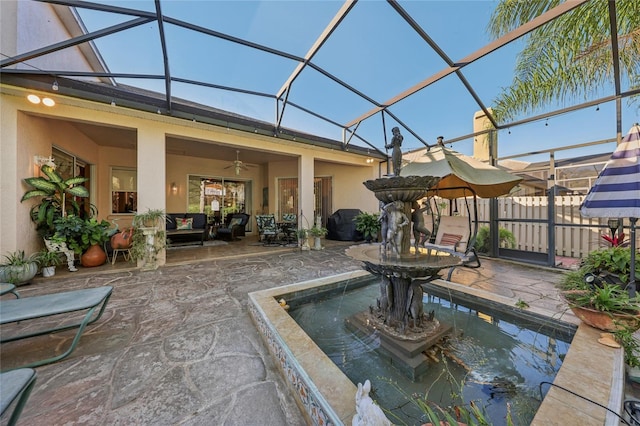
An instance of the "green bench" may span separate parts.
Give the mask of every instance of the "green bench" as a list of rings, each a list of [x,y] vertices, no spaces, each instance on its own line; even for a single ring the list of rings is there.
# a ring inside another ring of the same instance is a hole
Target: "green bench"
[[[0,416],[4,416],[5,412],[15,403],[7,424],[9,426],[15,425],[28,399],[36,380],[36,371],[30,368],[24,368],[0,373]]]
[[[87,311],[81,320],[71,323],[43,330],[8,336],[3,331],[0,344],[75,328],[79,328],[69,348],[63,353],[54,357],[28,364],[22,367],[35,367],[55,362],[66,357],[75,349],[86,326],[98,320],[102,315],[113,290],[111,286],[99,287],[16,299],[0,300],[0,325],[11,323],[22,323],[26,321],[57,315],[82,311]]]

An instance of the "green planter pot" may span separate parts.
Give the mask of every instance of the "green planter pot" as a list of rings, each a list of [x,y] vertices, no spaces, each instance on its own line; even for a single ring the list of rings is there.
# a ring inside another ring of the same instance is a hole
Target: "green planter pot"
[[[35,276],[38,270],[38,264],[35,262],[31,262],[24,265],[20,265],[18,266],[14,265],[0,266],[0,282],[12,283],[17,286],[23,285],[29,283]]]

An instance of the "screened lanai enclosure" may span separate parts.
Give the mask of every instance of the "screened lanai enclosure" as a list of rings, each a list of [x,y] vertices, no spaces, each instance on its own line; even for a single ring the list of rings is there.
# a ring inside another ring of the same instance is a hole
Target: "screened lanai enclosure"
[[[380,177],[390,173],[390,129],[397,127],[402,131],[402,152],[405,157],[420,155],[435,146],[438,137],[450,148],[505,170],[523,179],[516,191],[504,197],[478,201],[479,228],[487,227],[486,253],[554,265],[556,256],[578,257],[601,243],[600,233],[608,231],[607,218],[585,219],[578,214],[579,203],[627,128],[637,121],[640,86],[640,3],[635,0],[511,1],[179,1],[161,0],[111,1],[28,0],[2,3],[4,16],[19,16],[15,25],[3,25],[0,66],[3,93],[9,93],[13,87],[35,90],[48,99],[63,97],[165,116],[192,123],[272,138],[282,143],[281,152],[265,154],[258,145],[209,143],[173,136],[167,139],[166,156],[192,155],[228,162],[229,176],[188,171],[183,181],[169,182],[170,191],[189,190],[185,209],[209,214],[268,209],[279,215],[299,211],[299,174],[278,176],[262,188],[243,175],[248,167],[290,159],[289,146],[312,146],[361,155],[368,165],[376,163]],[[77,122],[74,126],[102,147],[135,146],[135,134],[126,129]],[[340,189],[334,186],[330,171],[314,175],[314,215],[325,219],[337,208],[331,203]],[[137,182],[111,189],[115,214],[131,210],[137,195]],[[87,60],[81,67],[65,59],[70,51],[81,52]],[[118,168],[110,181],[130,176],[135,168]],[[264,194],[265,203],[250,206],[252,194]],[[513,234],[515,242],[500,240],[501,227]],[[454,213],[461,199],[446,206]],[[51,11],[58,18],[56,24],[46,18]],[[61,23],[67,31],[48,31]],[[268,197],[275,192],[275,205],[268,205]],[[536,85],[526,79],[535,75]]]

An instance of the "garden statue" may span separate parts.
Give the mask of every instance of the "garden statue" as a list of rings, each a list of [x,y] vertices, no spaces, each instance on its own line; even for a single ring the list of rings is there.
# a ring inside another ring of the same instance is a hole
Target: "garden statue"
[[[385,204],[383,201],[379,201],[380,214],[379,215],[380,226],[381,240],[381,247],[380,245],[382,251],[386,250],[387,243],[388,221],[388,217],[387,212],[385,209]]]
[[[388,144],[385,146],[388,150],[392,148],[392,156],[393,174],[396,176],[400,176],[400,174],[402,163],[402,154],[401,147],[403,138],[398,127],[393,127],[392,132],[393,136],[390,144]]]
[[[66,256],[67,260],[68,270],[71,272],[75,272],[78,270],[75,266],[75,252],[69,248],[65,242],[55,242],[48,239],[44,239],[44,242],[47,249],[52,252],[58,252],[62,253]]]
[[[414,241],[414,247],[417,251],[419,246],[424,244],[428,239],[431,233],[431,231],[425,227],[424,218],[423,213],[430,210],[428,203],[423,203],[422,209],[416,200],[412,204],[413,211],[412,214],[413,231]]]
[[[390,244],[397,256],[401,254],[401,247],[404,234],[403,228],[409,224],[409,220],[404,211],[404,203],[401,201],[393,201],[390,203],[386,204],[383,208],[387,216],[388,225],[387,226],[386,244],[385,251]]]
[[[356,413],[352,420],[352,426],[391,426],[392,424],[387,418],[382,410],[373,400],[369,395],[371,388],[371,382],[367,379],[364,385],[358,382],[358,388],[356,394]]]

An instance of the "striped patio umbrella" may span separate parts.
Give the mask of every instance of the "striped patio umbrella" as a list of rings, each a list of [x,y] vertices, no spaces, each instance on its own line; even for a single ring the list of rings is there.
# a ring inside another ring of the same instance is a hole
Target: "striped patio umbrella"
[[[635,123],[613,153],[591,188],[581,206],[580,211],[581,215],[585,217],[629,218],[631,225],[630,239],[631,247],[631,271],[629,283],[629,292],[635,294],[635,224],[640,215],[640,125]]]

